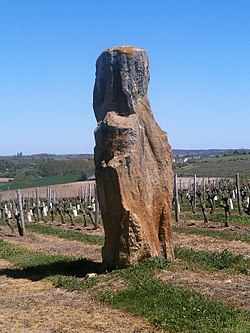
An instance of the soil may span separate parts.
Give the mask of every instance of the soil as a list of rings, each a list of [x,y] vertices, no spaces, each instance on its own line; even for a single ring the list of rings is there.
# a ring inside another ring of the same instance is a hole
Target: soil
[[[51,282],[46,279],[35,280],[31,278],[23,278],[22,274],[13,276],[9,271],[14,268],[7,260],[0,259],[0,333],[12,332],[31,333],[60,333],[73,332],[78,333],[103,332],[146,333],[161,332],[145,320],[120,310],[113,309],[107,305],[101,303],[94,299],[90,290],[83,290],[70,292],[52,286]],[[245,310],[250,310],[250,277],[242,274],[231,274],[194,270],[181,270],[177,267],[173,270],[160,271],[157,276],[168,283],[173,283],[194,290],[211,298],[215,298]],[[7,226],[0,226],[0,239],[5,241],[33,251],[39,251],[49,254],[56,254],[87,258],[97,263],[101,263],[101,246],[85,244],[77,241],[71,241],[48,235],[42,235],[28,230],[25,237],[18,236],[17,231],[13,236]],[[204,236],[188,235],[173,232],[175,246],[189,247],[198,250],[221,251],[226,249],[235,254],[250,255],[250,248],[248,243],[239,241],[231,241]],[[101,226],[98,230],[84,228],[78,224],[74,226],[57,224],[56,228],[75,229],[84,233],[91,234],[103,235],[103,230]],[[121,288],[125,285],[121,283]]]
[[[198,251],[205,251],[220,252],[224,250],[228,250],[235,255],[242,255],[245,257],[249,257],[250,253],[250,244],[242,241],[234,240],[228,240],[217,238],[205,236],[195,235],[189,235],[177,233],[174,232],[173,235],[174,243],[176,247],[180,247],[180,246],[194,249]]]
[[[233,233],[242,234],[249,234],[250,236],[250,228],[247,226],[242,225],[234,223],[229,221],[229,227],[225,227],[224,224],[226,223],[222,222],[217,222],[209,221],[208,223],[204,223],[204,221],[191,219],[185,220],[187,219],[184,219],[179,222],[175,222],[174,224],[175,226],[193,228],[203,229],[213,231],[223,231],[224,233],[228,233],[235,234]],[[190,214],[189,214],[187,215],[192,215]]]
[[[0,227],[0,239],[2,238],[10,243],[23,247],[29,250],[39,252],[43,252],[47,254],[56,255],[60,255],[71,256],[79,258],[82,257],[93,260],[97,262],[101,262],[101,246],[95,245],[85,244],[82,242],[71,240],[70,241],[65,239],[49,235],[45,235],[34,232],[26,231],[26,236],[22,237],[19,237],[17,231],[13,234],[9,233],[8,227]],[[101,227],[97,230],[91,230],[89,231],[86,229],[83,231],[87,234],[103,234],[103,230]],[[65,229],[68,227],[64,225],[61,227]]]
[[[32,333],[67,333],[65,332],[85,333],[96,332],[147,333],[162,332],[151,325],[145,320],[119,310],[114,309],[95,300],[87,290],[69,292],[52,286],[51,282],[46,279],[36,281],[15,276],[13,279],[7,270],[15,268],[4,259],[0,259],[0,332],[5,333],[9,332]],[[34,251],[40,251],[49,254],[58,254],[89,258],[97,262],[101,262],[101,246],[83,244],[83,243],[75,241],[69,241],[52,236],[42,235],[36,233],[28,232],[26,237],[20,237],[16,235],[11,235],[6,227],[1,227],[0,232],[0,239],[19,246]]]
[[[53,237],[54,236],[43,235],[36,233],[27,233],[27,236],[21,237],[13,236],[8,239],[8,243],[12,243],[25,248],[32,251],[41,252],[52,255],[56,255],[73,256],[79,258],[83,257],[89,259],[99,262],[101,262],[101,246],[85,244],[81,242],[75,241],[69,241],[65,239]]]
[[[219,272],[218,273],[205,271],[191,271],[185,270],[177,271],[162,271],[156,276],[166,282],[176,284],[195,291],[201,294],[209,297],[215,299],[222,301],[244,309],[245,310],[250,311],[250,277],[242,274],[232,275],[226,274]]]
[[[82,187],[84,191],[85,187],[86,188],[88,189],[90,184],[91,185],[92,193],[94,187],[95,181],[90,180],[88,181],[81,181],[70,183],[65,184],[53,185],[49,186],[50,190],[58,194],[55,194],[61,198],[64,197],[74,197],[78,195],[78,194]],[[33,188],[25,188],[27,189],[22,189],[20,190],[21,194],[25,197],[34,197],[35,199],[35,189]],[[48,197],[47,196],[47,188],[44,186],[38,188],[39,197],[44,198]],[[10,195],[10,191],[3,191],[1,192],[2,198],[2,200],[9,200]]]
[[[0,278],[0,333],[65,333],[72,332],[76,333],[107,332],[131,332],[152,333],[158,331],[144,320],[127,313],[113,309],[94,300],[88,291],[77,291],[71,292],[56,288],[46,279],[38,281],[32,281],[28,279],[15,279],[2,275]],[[11,268],[10,264],[4,260],[0,260],[0,268]]]
[[[1,178],[0,176],[0,183],[7,183],[15,178]]]

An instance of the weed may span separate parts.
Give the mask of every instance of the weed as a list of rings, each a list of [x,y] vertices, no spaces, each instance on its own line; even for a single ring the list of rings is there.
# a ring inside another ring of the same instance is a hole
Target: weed
[[[148,318],[152,323],[171,332],[197,332],[201,333],[214,332],[247,332],[247,318],[246,314],[220,302],[210,300],[205,297],[184,288],[169,284],[163,282],[154,278],[152,272],[158,268],[167,268],[171,264],[167,262],[161,262],[159,266],[158,258],[155,262],[143,262],[135,266],[125,270],[121,270],[119,274],[128,279],[130,283],[130,287],[121,291],[103,292],[98,294],[98,300],[111,304],[114,307],[124,309],[140,316]]]
[[[250,224],[250,220],[249,216],[246,216],[242,215],[242,216],[231,214],[230,218],[230,222],[233,226],[233,224],[237,224],[245,226],[249,226]],[[208,217],[209,221],[214,222],[219,222],[224,223],[225,221],[225,214],[221,213],[215,213],[208,215]],[[183,213],[180,215],[182,219],[191,220],[189,219],[196,220],[203,220],[203,217],[201,213],[191,214],[187,214]]]
[[[37,232],[42,234],[53,235],[62,238],[70,240],[74,240],[90,244],[97,245],[103,245],[104,243],[104,237],[102,236],[92,235],[81,233],[83,232],[68,230],[56,229],[55,227],[47,226],[36,224],[26,224],[26,228],[32,231]]]
[[[193,229],[185,228],[174,226],[173,229],[173,231],[178,233],[189,234],[205,236],[230,240],[237,240],[244,241],[250,243],[250,236],[246,234],[234,234],[221,231],[214,231],[203,229]]]
[[[86,280],[76,276],[83,276],[88,272],[92,272],[97,271],[97,264],[85,259],[76,259],[71,257],[47,255],[43,253],[33,252],[5,242],[0,240],[0,256],[14,263],[20,269],[16,270],[8,270],[9,275],[13,274],[17,274],[22,277],[39,279],[47,277],[58,287],[63,287],[69,290],[75,290],[83,288],[97,286],[92,289],[93,294],[97,296],[99,300],[110,304],[114,307],[124,309],[138,315],[149,319],[153,324],[162,328],[170,332],[201,333],[213,332],[230,333],[236,332],[247,333],[249,328],[246,313],[217,301],[210,300],[205,297],[187,289],[166,283],[155,278],[155,270],[164,269],[169,269],[173,264],[164,259],[157,258],[153,260],[146,260],[132,267],[125,269],[115,271],[110,274],[116,279],[122,278],[128,282],[127,288],[122,290],[112,289],[112,291],[103,292],[103,287],[98,287],[98,278]],[[229,253],[224,253],[212,259],[221,270],[221,261],[226,261],[226,267],[233,261],[235,264],[236,258],[232,257]],[[211,254],[208,254],[207,261],[211,261]],[[178,253],[184,253],[184,251],[178,250]],[[95,292],[102,288],[102,292]],[[196,255],[196,260],[200,258]]]
[[[217,252],[195,251],[193,249],[181,248],[175,248],[175,255],[176,257],[189,263],[189,265],[198,268],[202,269],[217,270],[227,270],[240,273],[247,274],[249,273],[250,265],[250,260],[243,257],[244,256],[238,255],[236,256],[227,250],[223,250],[222,252]]]
[[[74,276],[55,275],[55,276],[50,277],[50,279],[55,287],[62,288],[64,288],[70,291],[77,290],[85,288],[89,288],[93,286],[98,282],[98,278],[83,279],[80,279]]]
[[[20,275],[20,274],[24,277],[31,277],[35,279],[40,279],[45,277],[49,277],[60,274],[60,275],[79,276],[84,277],[88,273],[94,272],[98,270],[101,264],[92,262],[92,261],[84,258],[80,258],[80,259],[68,256],[56,255],[48,255],[44,253],[38,252],[34,252],[5,242],[0,240],[0,257],[1,257],[13,263],[19,269],[14,272],[15,274]]]

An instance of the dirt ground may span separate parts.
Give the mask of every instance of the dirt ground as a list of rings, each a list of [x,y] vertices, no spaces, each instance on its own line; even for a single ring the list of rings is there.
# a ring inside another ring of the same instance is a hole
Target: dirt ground
[[[108,307],[94,300],[87,291],[79,291],[69,292],[58,288],[54,288],[48,280],[32,281],[28,279],[15,279],[2,275],[0,279],[0,332],[5,333],[9,332],[14,333],[63,333],[72,332],[77,333],[108,332],[131,332],[152,333],[158,331],[144,320],[123,312]],[[4,260],[0,260],[0,268],[11,268],[10,264]]]
[[[176,284],[195,291],[201,294],[209,297],[215,299],[224,301],[233,305],[244,309],[250,312],[250,277],[242,274],[235,275],[231,275],[219,272],[219,273],[203,271],[190,271],[187,270],[183,271],[162,271],[156,276],[166,282]]]
[[[249,243],[243,241],[235,240],[228,240],[220,238],[208,237],[209,236],[191,235],[187,236],[187,235],[179,233],[174,233],[174,238],[175,246],[181,246],[189,248],[194,248],[201,251],[213,251],[211,252],[219,251],[228,250],[236,255],[242,255],[246,257],[250,257],[250,247]],[[216,222],[210,222],[205,224],[203,221],[197,220],[180,220],[182,221],[172,223],[176,227],[186,228],[190,230],[197,229],[219,232],[234,235],[250,235],[250,227],[238,224],[230,223],[230,227],[225,228],[223,222],[220,223]]]
[[[95,300],[89,290],[83,290],[71,292],[56,288],[46,278],[36,281],[26,278],[14,276],[8,273],[13,267],[7,260],[0,259],[0,333],[10,333],[64,333],[68,332],[81,333],[100,332],[119,333],[149,333],[161,332],[151,325],[147,321],[122,311],[114,309]],[[160,271],[156,276],[169,283],[173,283],[196,291],[209,297],[221,300],[243,309],[250,310],[250,277],[242,274],[229,274],[218,272],[180,270],[176,269],[172,270]],[[12,236],[8,227],[0,226],[0,239],[5,241],[33,251],[39,251],[49,254],[71,255],[78,258],[83,257],[101,263],[101,246],[85,244],[77,241],[70,241],[53,236],[40,234],[28,231],[25,237],[21,237],[16,233]],[[226,249],[235,254],[241,254],[248,257],[250,253],[249,244],[239,241],[231,241],[204,236],[186,235],[173,232],[175,246],[191,247],[196,250],[222,251]],[[89,234],[104,234],[101,227],[97,230],[78,228],[83,232]],[[57,227],[73,229],[71,225],[57,226]]]
[[[180,247],[180,246],[194,249],[200,251],[205,251],[220,252],[224,250],[227,250],[231,252],[236,255],[242,255],[246,257],[250,256],[250,247],[249,243],[244,242],[236,240],[228,240],[217,238],[210,237],[206,236],[193,235],[189,235],[174,233],[174,240],[175,246]]]
[[[13,178],[1,178],[0,176],[0,183],[7,183],[11,180],[13,180]]]
[[[70,183],[57,185],[53,185],[49,186],[51,190],[51,191],[55,191],[60,197],[70,197],[77,196],[81,188],[89,187],[89,183],[93,187],[95,181],[91,180],[87,181],[81,181]],[[179,181],[181,180],[183,190],[184,189],[189,187],[189,186],[193,181],[193,177],[181,177],[180,176]],[[25,189],[21,189],[21,194],[25,197],[35,197],[35,188],[29,188]],[[39,196],[42,197],[46,198],[47,194],[46,193],[46,187],[44,186],[38,188],[39,192]],[[2,193],[1,191],[2,199],[5,200],[9,200],[10,196],[10,192],[8,191],[3,191]],[[203,185],[203,178],[199,177],[197,177],[197,184],[201,185],[202,183]],[[9,179],[13,179],[11,178],[0,178],[0,182],[7,182]],[[215,180],[218,178],[205,178],[205,181],[208,182],[208,179],[211,181]]]
[[[66,333],[70,332],[79,333],[105,332],[138,333],[148,333],[161,332],[147,322],[147,321],[127,313],[111,308],[93,299],[90,293],[86,290],[70,292],[65,290],[53,287],[51,283],[46,279],[35,281],[27,279],[8,276],[6,269],[14,268],[7,260],[0,259],[0,333],[12,332],[19,333]],[[80,242],[74,241],[69,241],[52,236],[42,235],[36,233],[28,232],[26,237],[20,237],[17,235],[11,235],[6,227],[0,227],[0,238],[10,243],[15,244],[33,251],[40,251],[49,254],[71,255],[77,257],[83,257],[91,259],[97,262],[101,262],[101,247],[93,245],[86,245]]]
[[[16,232],[14,235],[8,234],[2,237],[10,243],[20,246],[32,251],[44,252],[44,253],[52,255],[60,255],[71,256],[79,258],[82,257],[93,260],[97,262],[101,262],[101,246],[95,245],[84,244],[84,243],[72,240],[72,241],[48,235],[44,235],[32,232],[27,232],[27,235],[23,237],[19,237]],[[7,228],[0,227],[0,240],[4,232],[8,232]]]
[[[95,181],[82,181],[65,184],[55,185],[49,186],[49,188],[57,194],[60,198],[65,197],[72,197],[77,196],[82,187],[83,189],[88,188],[90,184],[93,192],[93,188]],[[29,188],[25,189],[21,189],[21,194],[25,197],[35,197],[35,188]],[[39,197],[46,198],[47,194],[45,186],[38,188]],[[10,196],[10,192],[8,191],[3,191],[2,193],[1,191],[2,199],[3,200],[9,200]],[[15,193],[17,191],[11,191]]]

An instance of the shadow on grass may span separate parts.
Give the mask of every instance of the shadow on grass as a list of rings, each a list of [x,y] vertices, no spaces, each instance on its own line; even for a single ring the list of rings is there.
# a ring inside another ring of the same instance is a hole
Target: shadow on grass
[[[101,274],[105,271],[102,263],[95,262],[87,259],[78,259],[68,262],[61,260],[56,261],[52,263],[48,263],[30,267],[22,269],[0,269],[0,276],[2,275],[13,278],[22,278],[29,279],[33,281],[38,281],[47,277],[51,277],[57,275],[80,277],[84,278],[88,273],[92,273]]]

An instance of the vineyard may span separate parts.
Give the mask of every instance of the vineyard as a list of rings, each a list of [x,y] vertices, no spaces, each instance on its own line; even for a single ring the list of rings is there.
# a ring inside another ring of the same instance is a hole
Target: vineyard
[[[184,177],[188,176],[189,177],[195,174],[201,177],[219,177],[223,178],[227,177],[234,177],[236,173],[240,173],[242,177],[246,179],[250,177],[250,156],[249,151],[238,151],[230,152],[224,151],[219,153],[213,152],[210,154],[207,153],[203,155],[198,153],[185,155],[186,159],[176,158],[176,162],[174,164],[174,169],[177,174]]]
[[[250,189],[248,180],[239,177],[239,185],[236,178],[225,179],[191,178],[176,178],[176,182],[172,213],[173,237],[175,248],[175,262],[159,259],[143,262],[134,267],[110,272],[103,271],[101,263],[101,249],[104,242],[104,234],[95,191],[94,182],[82,182],[56,187],[22,190],[19,199],[16,191],[1,192],[0,257],[0,299],[0,332],[146,332],[249,332],[250,288],[250,227],[249,204]],[[21,204],[25,228],[25,236],[20,236],[21,215],[19,210]]]

